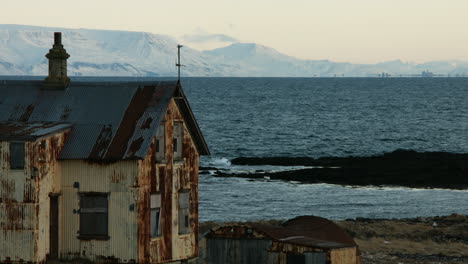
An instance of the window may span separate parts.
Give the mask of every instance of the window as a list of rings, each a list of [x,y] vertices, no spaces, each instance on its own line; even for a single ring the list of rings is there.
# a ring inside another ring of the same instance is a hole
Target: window
[[[159,194],[151,194],[151,198],[150,225],[150,233],[152,238],[161,236],[161,195]]]
[[[25,146],[24,142],[11,142],[10,145],[10,168],[13,169],[24,169],[25,161]]]
[[[164,139],[165,135],[165,128],[164,124],[161,124],[157,132],[156,139],[156,161],[161,161],[165,159],[165,143]]]
[[[287,259],[286,263],[289,264],[305,264],[305,255],[301,254],[287,254]]]
[[[108,193],[80,193],[80,238],[108,238]]]
[[[179,192],[179,234],[186,234],[190,232],[189,211],[189,194],[190,194],[188,190],[184,190]]]
[[[174,125],[173,147],[174,155],[174,159],[177,160],[181,160],[182,158],[182,136],[183,124],[180,122],[175,122]]]
[[[326,253],[324,252],[305,252],[305,259],[306,263],[322,264],[326,264]]]

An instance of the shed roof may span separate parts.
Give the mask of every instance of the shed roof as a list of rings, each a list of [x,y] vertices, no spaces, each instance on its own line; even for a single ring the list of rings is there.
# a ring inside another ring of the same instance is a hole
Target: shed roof
[[[0,81],[0,122],[15,122],[27,124],[42,122],[65,123],[72,125],[71,131],[67,138],[59,159],[83,159],[101,161],[112,161],[128,159],[143,159],[147,152],[163,118],[170,99],[174,97],[186,121],[188,128],[201,155],[208,155],[209,151],[190,108],[179,82],[175,81],[155,82],[71,82],[68,88],[63,90],[42,90],[43,81]]]
[[[282,226],[289,230],[300,233],[313,238],[345,244],[357,245],[352,237],[345,231],[334,222],[324,218],[315,216],[299,216],[283,223]]]
[[[294,244],[313,247],[316,248],[327,248],[331,249],[338,248],[344,248],[355,247],[356,245],[353,240],[351,243],[342,241],[341,239],[335,239],[332,237],[325,237],[313,232],[307,232],[307,230],[303,230],[291,228],[280,226],[278,227],[266,225],[252,224],[252,227],[255,228],[269,237],[273,239],[281,242]],[[328,233],[327,227],[321,227],[322,230],[317,233]],[[346,234],[342,229],[341,231],[342,233]]]

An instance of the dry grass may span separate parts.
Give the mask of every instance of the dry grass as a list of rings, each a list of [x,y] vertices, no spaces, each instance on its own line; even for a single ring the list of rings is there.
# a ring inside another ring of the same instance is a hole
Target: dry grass
[[[438,217],[395,220],[383,220],[361,219],[346,221],[339,221],[336,223],[343,228],[354,237],[362,252],[362,264],[372,263],[379,264],[396,263],[414,264],[453,263],[459,264],[464,263],[468,263],[468,216],[455,214],[450,216]]]

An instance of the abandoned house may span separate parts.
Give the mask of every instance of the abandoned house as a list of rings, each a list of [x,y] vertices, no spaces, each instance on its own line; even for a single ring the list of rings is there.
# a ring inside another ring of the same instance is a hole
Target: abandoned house
[[[213,229],[202,238],[200,245],[200,262],[207,264],[216,264],[220,263],[229,264],[243,263],[248,264],[360,264],[360,252],[356,243],[346,232],[333,222],[320,217],[310,216],[301,216],[285,222],[279,226],[259,224],[228,225]]]
[[[49,259],[81,259],[136,263],[194,263],[198,255],[198,169],[199,155],[208,155],[209,151],[179,82],[85,82],[71,81],[67,76],[67,53],[61,42],[61,33],[55,33],[53,47],[46,56],[49,60],[49,76],[43,81],[0,81],[0,263],[30,262],[41,263]]]

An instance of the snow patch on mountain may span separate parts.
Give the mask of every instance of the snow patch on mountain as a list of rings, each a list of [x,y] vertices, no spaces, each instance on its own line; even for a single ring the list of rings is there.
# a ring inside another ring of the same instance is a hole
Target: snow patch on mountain
[[[178,40],[170,36],[141,32],[41,27],[22,25],[0,25],[0,75],[47,75],[48,64],[45,56],[53,43],[53,32],[61,31],[64,46],[71,56],[68,61],[68,75],[73,76],[173,76],[177,74],[176,64]],[[302,60],[282,54],[274,49],[254,43],[233,43],[222,48],[200,51],[185,45],[181,53],[183,67],[182,72],[183,76],[200,76],[279,77],[349,76],[362,77],[377,76],[383,72],[395,76],[402,75],[415,75],[427,70],[439,74],[463,75],[468,73],[468,62],[458,61],[442,61],[419,64],[403,62],[399,60],[373,64],[338,63],[325,60]],[[186,36],[191,42],[214,40],[228,43],[236,39],[221,34],[207,35],[199,36]]]

